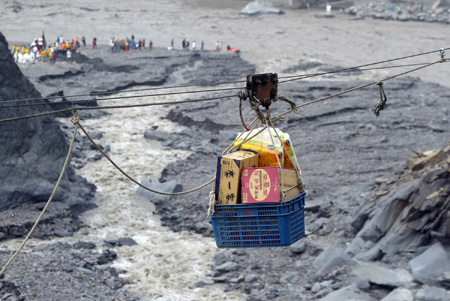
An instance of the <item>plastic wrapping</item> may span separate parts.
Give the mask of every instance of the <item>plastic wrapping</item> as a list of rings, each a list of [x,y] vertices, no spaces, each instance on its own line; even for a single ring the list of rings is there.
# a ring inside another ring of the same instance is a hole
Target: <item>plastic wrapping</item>
[[[266,129],[254,137],[253,136],[263,129],[259,128],[248,132],[244,132],[237,136],[240,137],[235,141],[234,146],[236,146],[241,143],[249,137],[253,137],[253,138],[239,146],[234,150],[241,149],[246,149],[255,151],[260,154],[259,167],[278,166],[298,169],[299,174],[301,172],[289,134],[285,133],[279,129],[275,129],[276,133],[273,129]],[[284,146],[283,148],[282,142]]]

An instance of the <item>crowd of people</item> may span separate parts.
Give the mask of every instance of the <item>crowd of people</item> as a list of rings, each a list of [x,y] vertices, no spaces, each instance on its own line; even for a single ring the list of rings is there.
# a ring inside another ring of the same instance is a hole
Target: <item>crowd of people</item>
[[[43,37],[34,39],[30,46],[23,46],[21,47],[17,44],[12,46],[12,53],[16,63],[30,63],[38,61],[44,62],[55,63],[58,57],[62,56],[66,58],[68,62],[71,62],[72,56],[78,49],[87,47],[86,40],[84,36],[80,39],[78,37],[75,39],[66,39],[62,36],[58,36],[55,42],[47,44],[44,35]],[[97,40],[94,36],[92,44],[92,48],[96,48]]]
[[[37,38],[28,46],[20,46],[16,44],[12,46],[12,53],[16,63],[23,63],[44,62],[55,63],[58,57],[64,57],[66,62],[72,63],[72,55],[78,51],[79,49],[88,47],[85,37],[72,39],[65,39],[62,35],[57,37],[54,43],[47,44],[44,36]],[[115,39],[113,36],[108,43],[112,52],[123,50],[127,52],[131,50],[153,49],[153,42],[151,39],[147,45],[145,39],[135,39],[135,35],[131,35],[131,38],[121,39]],[[184,51],[194,50],[192,51],[204,51],[204,41],[199,45],[194,41],[190,43],[189,39],[183,39],[181,43],[181,49]],[[216,41],[216,51],[222,51],[222,41]],[[170,46],[168,47],[168,51],[175,50],[174,39],[171,39]],[[92,40],[92,49],[97,49],[97,39],[95,36]],[[231,49],[228,44],[227,50]]]

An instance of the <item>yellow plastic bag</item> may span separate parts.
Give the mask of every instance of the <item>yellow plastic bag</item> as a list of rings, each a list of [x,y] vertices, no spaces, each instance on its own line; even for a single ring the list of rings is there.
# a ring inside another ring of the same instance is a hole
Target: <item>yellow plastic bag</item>
[[[237,136],[240,137],[235,141],[234,146],[238,145],[248,138],[252,138],[234,149],[246,149],[255,151],[260,155],[259,164],[260,167],[271,166],[277,166],[293,168],[297,169],[300,175],[300,170],[299,166],[292,143],[290,139],[289,134],[285,133],[278,129],[275,128],[276,132],[272,129],[266,129],[258,134],[262,129],[261,127],[248,132],[244,132]]]

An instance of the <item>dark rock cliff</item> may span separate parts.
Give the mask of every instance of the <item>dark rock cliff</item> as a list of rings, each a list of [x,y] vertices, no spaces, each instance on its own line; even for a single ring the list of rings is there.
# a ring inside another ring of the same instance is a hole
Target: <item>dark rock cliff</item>
[[[17,208],[24,204],[46,202],[51,194],[63,166],[69,145],[67,140],[53,116],[40,117],[0,123],[0,210],[13,209]],[[49,106],[27,106],[17,107],[18,104],[25,104],[25,102],[4,103],[11,100],[41,97],[40,93],[36,90],[32,83],[25,77],[14,62],[5,37],[0,32],[0,119],[33,114],[50,110]],[[89,183],[83,178],[76,175],[73,168],[69,166],[53,200],[55,202],[61,202],[73,212],[79,213],[95,206],[91,201],[95,191],[95,186]]]

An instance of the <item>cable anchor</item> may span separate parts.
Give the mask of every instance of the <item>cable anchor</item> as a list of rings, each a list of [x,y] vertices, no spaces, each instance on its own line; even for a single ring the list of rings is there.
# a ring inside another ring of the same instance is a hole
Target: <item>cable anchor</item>
[[[380,87],[380,100],[376,106],[373,110],[374,114],[378,117],[379,115],[381,110],[384,110],[385,104],[386,106],[387,98],[384,89],[382,80],[376,84]]]

